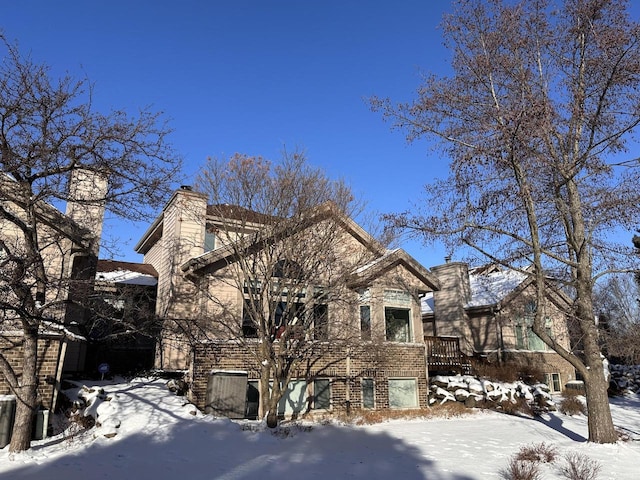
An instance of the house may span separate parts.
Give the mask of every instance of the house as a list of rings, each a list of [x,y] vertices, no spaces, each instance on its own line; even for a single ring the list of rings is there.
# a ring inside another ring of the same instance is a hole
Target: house
[[[84,321],[87,312],[80,305],[90,292],[90,280],[94,274],[105,206],[92,201],[104,194],[107,185],[106,180],[85,170],[76,170],[70,175],[70,197],[74,200],[68,202],[64,213],[52,205],[41,201],[33,205],[37,219],[38,255],[42,258],[47,279],[46,294],[37,300],[44,308],[44,321],[39,324],[37,348],[37,366],[38,402],[46,409],[54,408],[64,363],[78,364],[79,343],[82,339],[73,333],[67,326]],[[0,172],[0,271],[2,288],[0,292],[0,347],[2,356],[19,379],[22,374],[23,356],[23,329],[15,310],[20,304],[16,293],[20,287],[34,288],[33,276],[30,271],[36,263],[20,262],[28,257],[25,251],[25,234],[15,223],[28,217],[29,206],[19,194],[19,184],[9,175]],[[11,393],[8,378],[0,370],[0,395]],[[32,290],[27,290],[26,299],[32,294]]]
[[[440,281],[441,290],[427,293],[422,300],[422,312],[429,367],[432,372],[460,367],[462,361],[460,356],[446,350],[453,345],[459,346],[460,352],[468,357],[482,358],[495,362],[513,362],[523,370],[538,370],[543,372],[552,391],[561,391],[567,382],[575,379],[575,370],[569,363],[554,352],[535,335],[531,328],[534,315],[537,309],[543,309],[547,331],[555,340],[568,349],[570,342],[566,316],[569,304],[564,294],[556,288],[549,288],[547,298],[543,305],[536,305],[533,278],[522,272],[504,269],[495,265],[471,270],[465,262],[448,262],[431,269]]]
[[[95,374],[101,365],[108,364],[112,374],[130,374],[152,369],[155,351],[155,343],[159,330],[159,324],[155,315],[156,290],[158,274],[152,265],[112,260],[98,259],[94,284],[90,302],[91,317],[80,331],[87,341],[83,344],[86,350],[84,354],[84,370]]]
[[[420,297],[439,288],[439,279],[401,249],[388,251],[364,230],[332,204],[323,204],[294,218],[275,218],[232,205],[207,205],[206,197],[185,187],[178,189],[135,247],[158,272],[156,314],[165,320],[156,359],[156,368],[188,372],[190,399],[200,408],[221,412],[220,390],[235,388],[237,405],[225,413],[240,416],[255,415],[258,393],[257,384],[267,363],[260,363],[258,331],[270,336],[279,349],[293,344],[305,362],[297,362],[278,413],[291,416],[302,412],[362,408],[407,408],[427,406],[428,387]],[[256,310],[269,310],[262,318]],[[270,325],[259,324],[264,317]],[[250,392],[245,400],[245,384]],[[250,275],[245,264],[252,264]]]

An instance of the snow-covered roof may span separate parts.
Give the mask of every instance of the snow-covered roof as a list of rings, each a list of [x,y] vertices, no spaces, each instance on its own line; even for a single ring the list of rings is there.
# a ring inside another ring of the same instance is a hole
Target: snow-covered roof
[[[113,283],[127,284],[136,285],[153,286],[157,284],[157,279],[151,275],[125,270],[117,270],[119,271],[107,272],[96,272],[96,279],[98,280]]]
[[[467,306],[472,307],[484,306],[497,304],[518,287],[527,278],[527,274],[512,270],[498,271],[486,274],[470,274],[469,278],[471,289],[471,299]]]
[[[528,276],[524,273],[512,270],[500,270],[487,273],[471,273],[469,277],[471,292],[471,298],[464,308],[471,308],[495,305],[499,303],[523,283]],[[434,301],[433,292],[427,294],[422,298],[421,311],[422,314],[430,314],[434,313]]]
[[[368,263],[358,267],[355,271],[356,274],[360,274],[374,267],[379,264],[385,260],[390,256],[399,251],[401,249],[387,249],[383,254],[383,255],[375,259]]]
[[[108,260],[99,260],[97,265],[96,280],[112,283],[135,285],[152,286],[157,285],[157,278],[158,274],[151,264],[146,264]]]

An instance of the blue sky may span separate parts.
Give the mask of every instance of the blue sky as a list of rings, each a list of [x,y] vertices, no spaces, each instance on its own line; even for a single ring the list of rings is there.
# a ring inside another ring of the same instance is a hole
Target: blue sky
[[[450,54],[444,49],[438,25],[444,12],[451,8],[449,0],[405,0],[399,1],[365,0],[256,0],[216,1],[120,0],[98,1],[74,0],[3,1],[0,25],[9,39],[18,41],[22,52],[51,65],[54,73],[87,76],[95,85],[94,106],[101,111],[120,108],[133,112],[142,105],[164,111],[175,131],[170,140],[185,160],[183,183],[189,183],[208,156],[225,157],[237,152],[277,159],[282,149],[305,148],[311,164],[323,168],[332,178],[344,178],[373,213],[404,211],[419,199],[423,185],[446,173],[447,160],[432,152],[425,141],[408,145],[401,132],[391,130],[378,114],[371,112],[365,99],[373,95],[387,96],[396,101],[411,100],[423,73],[448,73]],[[119,238],[121,259],[142,261],[132,248],[149,224],[129,225],[110,220],[105,232]],[[408,240],[401,245],[427,267],[443,263],[444,249]]]
[[[447,69],[449,54],[443,47],[437,25],[450,2],[325,0],[321,2],[285,0],[196,1],[136,0],[85,1],[63,0],[33,0],[21,2],[3,2],[0,25],[9,39],[18,41],[21,51],[51,66],[55,74],[85,75],[95,84],[94,105],[102,111],[120,107],[131,112],[144,105],[165,112],[173,128],[172,143],[185,160],[185,184],[209,156],[225,157],[237,152],[277,159],[283,147],[305,149],[311,164],[323,168],[332,178],[344,178],[373,213],[406,210],[421,191],[421,186],[446,170],[446,160],[430,155],[427,144],[408,145],[400,132],[392,132],[379,114],[371,112],[365,99],[373,95],[389,96],[396,100],[410,99],[420,81],[421,72]],[[109,222],[105,233],[119,236],[122,259],[142,261],[132,248],[148,226]],[[428,267],[442,262],[445,253],[437,247],[425,247],[417,242],[403,242],[403,248]]]

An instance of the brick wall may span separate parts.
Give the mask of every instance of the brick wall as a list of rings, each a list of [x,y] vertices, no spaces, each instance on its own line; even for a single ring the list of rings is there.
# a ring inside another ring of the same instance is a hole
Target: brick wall
[[[560,374],[561,386],[564,390],[564,386],[568,381],[575,380],[575,370],[572,365],[555,352],[534,352],[518,351],[516,352],[505,352],[505,361],[512,362],[522,366],[533,366],[543,373],[548,374],[556,373]]]
[[[331,383],[331,405],[334,410],[346,409],[347,401],[353,409],[362,408],[362,393],[361,382],[363,378],[372,378],[374,382],[376,408],[389,408],[388,382],[390,378],[413,378],[417,380],[419,406],[423,408],[427,406],[428,387],[425,358],[425,348],[423,344],[373,343],[369,342],[358,346],[351,346],[347,356],[347,348],[324,343],[319,349],[316,357],[310,362],[306,362],[294,373],[294,378],[310,381],[316,378],[329,379]],[[250,380],[258,380],[260,375],[259,366],[250,349],[237,343],[221,341],[196,345],[194,353],[194,366],[191,371],[191,401],[203,410],[206,403],[208,378],[212,370],[246,370]]]
[[[38,346],[38,393],[40,402],[46,409],[51,409],[52,405],[56,372],[61,343],[61,337],[48,337],[39,339]],[[22,352],[21,337],[17,336],[2,336],[0,339],[0,349],[5,357],[13,367],[19,376],[22,371]],[[13,393],[9,390],[9,385],[3,374],[0,372],[0,395]]]

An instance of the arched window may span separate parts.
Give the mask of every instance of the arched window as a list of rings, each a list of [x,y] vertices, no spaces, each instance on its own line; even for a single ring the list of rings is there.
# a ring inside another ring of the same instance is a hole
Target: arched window
[[[282,259],[277,262],[274,267],[273,272],[273,277],[284,278],[298,279],[302,278],[302,270],[301,266],[297,263],[290,260]]]

